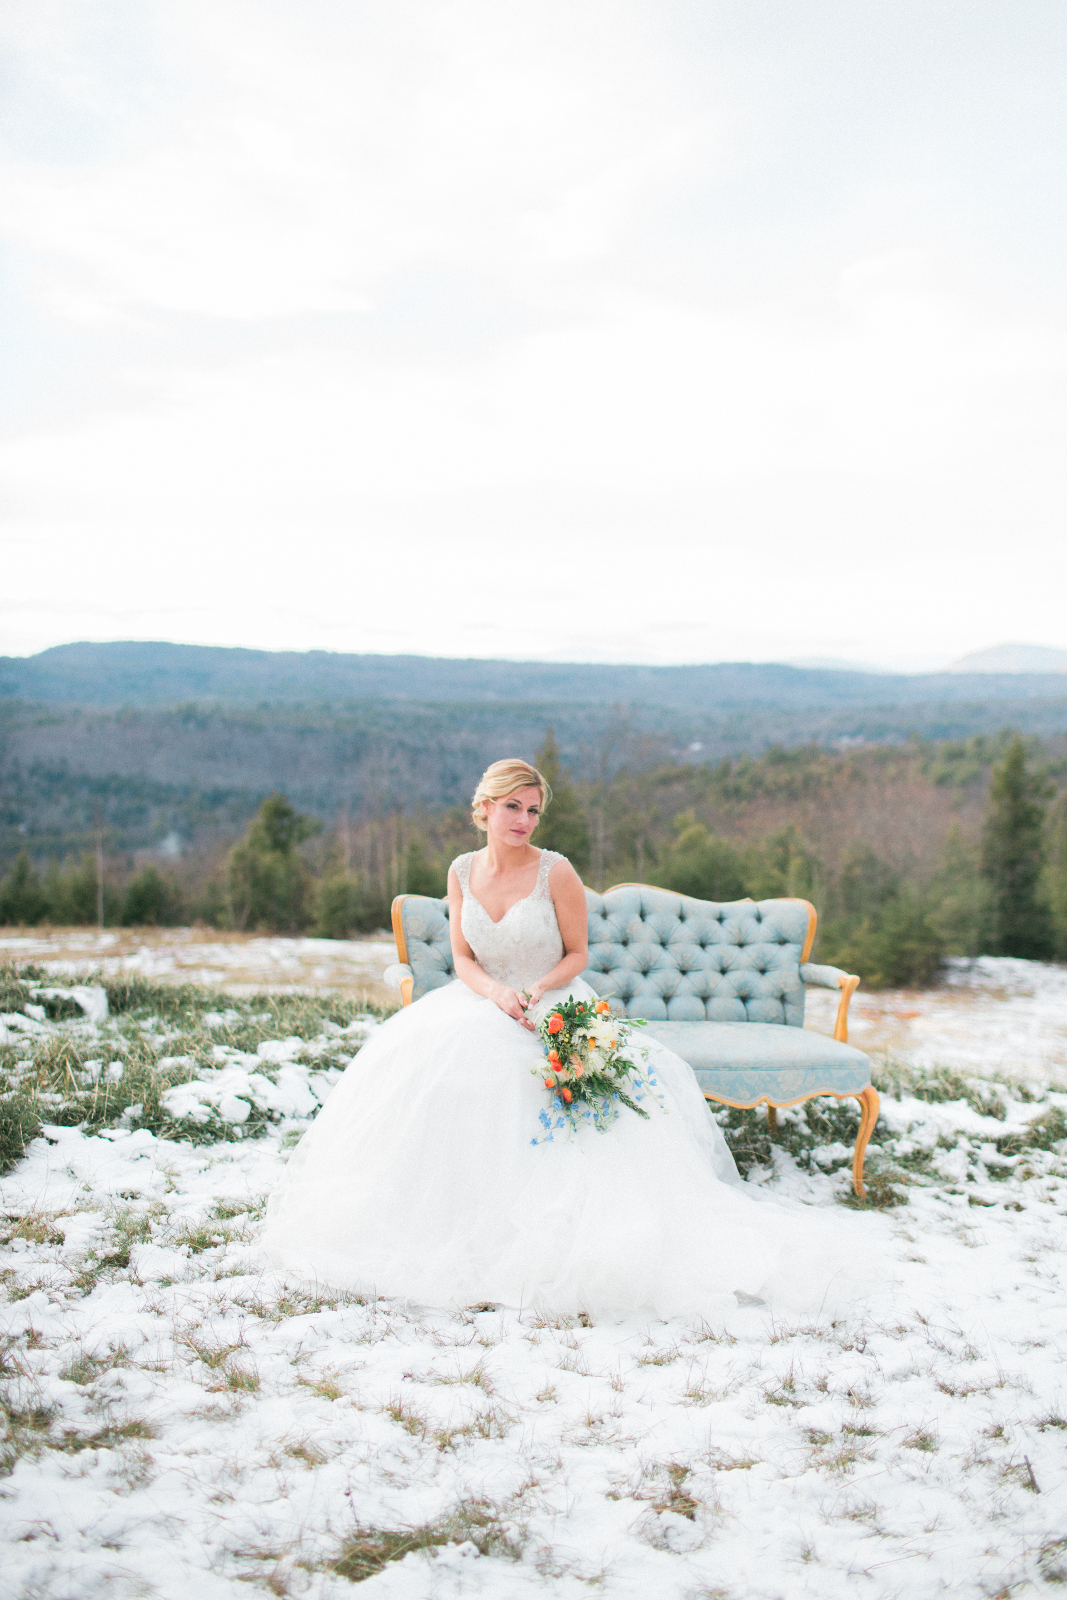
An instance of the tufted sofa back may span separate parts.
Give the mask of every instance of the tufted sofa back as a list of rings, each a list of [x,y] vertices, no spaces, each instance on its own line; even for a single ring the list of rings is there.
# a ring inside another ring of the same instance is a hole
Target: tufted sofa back
[[[808,902],[794,899],[746,900],[724,903],[707,902],[645,885],[623,885],[600,896],[587,891],[589,910],[589,965],[583,976],[617,1010],[650,1020],[778,1023],[802,1028],[804,1019],[804,988],[799,969],[809,952],[816,914]]]
[[[808,902],[794,899],[747,900],[718,904],[643,885],[623,885],[598,895],[586,889],[589,918],[589,965],[582,977],[618,1011],[655,1021],[747,1021],[803,1027],[805,990],[798,968],[809,955],[815,927],[815,912]],[[400,960],[409,963],[414,976],[413,999],[451,981],[455,976],[450,943],[447,901],[409,894],[394,902],[394,927]]]

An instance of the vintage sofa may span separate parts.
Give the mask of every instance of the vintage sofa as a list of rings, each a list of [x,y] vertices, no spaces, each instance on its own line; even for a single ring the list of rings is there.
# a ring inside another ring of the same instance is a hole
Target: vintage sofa
[[[743,900],[718,904],[639,884],[621,884],[600,895],[586,889],[589,917],[589,965],[582,977],[621,1014],[648,1019],[648,1032],[691,1064],[706,1099],[742,1108],[766,1103],[772,1129],[777,1123],[776,1109],[822,1095],[858,1098],[862,1112],[852,1167],[854,1191],[863,1198],[863,1157],[878,1115],[879,1098],[871,1083],[869,1058],[847,1042],[847,1007],[860,979],[833,967],[808,962],[816,931],[816,908],[800,899]],[[392,918],[400,965],[389,970],[405,1004],[454,979],[446,900],[403,894],[393,901]],[[833,1039],[804,1029],[805,985],[830,988],[841,992]]]

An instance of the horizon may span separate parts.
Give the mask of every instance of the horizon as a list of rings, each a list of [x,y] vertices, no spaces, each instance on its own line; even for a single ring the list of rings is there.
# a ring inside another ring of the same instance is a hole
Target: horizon
[[[959,674],[1017,676],[1055,676],[1067,672],[1067,650],[1013,640],[972,653],[975,662],[1009,652],[1063,657],[1058,665],[1030,666],[971,665],[969,656],[934,666],[910,667],[864,662],[745,657],[671,661],[607,656],[589,657],[454,654],[408,650],[388,651],[344,651],[315,645],[304,650],[162,639],[117,638],[108,640],[90,639],[68,640],[26,653],[5,655],[2,659],[30,661],[38,656],[69,649],[115,645],[234,651],[260,655],[339,656],[374,659],[441,660],[459,662],[501,662],[509,665],[634,667],[652,669],[677,669],[725,666],[783,667],[798,671],[864,675],[914,677]]]

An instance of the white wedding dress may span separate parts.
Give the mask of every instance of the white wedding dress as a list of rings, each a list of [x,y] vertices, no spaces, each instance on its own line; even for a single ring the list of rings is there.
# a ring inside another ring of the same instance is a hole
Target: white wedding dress
[[[295,1151],[267,1210],[264,1245],[276,1266],[342,1288],[447,1308],[489,1302],[595,1315],[706,1313],[736,1306],[735,1294],[818,1302],[840,1270],[839,1223],[809,1208],[787,1210],[746,1189],[687,1063],[635,1029],[634,1042],[647,1049],[662,1105],[646,1097],[647,1121],[625,1109],[604,1132],[589,1126],[538,1145],[539,1114],[551,1101],[536,1067],[544,1060],[540,1038],[458,980],[431,992],[390,1019],[357,1055]],[[469,889],[470,854],[454,863],[463,892],[462,929],[484,972],[515,989],[529,988],[555,966],[565,953],[548,882],[557,854],[544,850],[535,889],[495,923]],[[595,993],[580,979],[544,998],[546,1008],[568,993],[585,999]]]

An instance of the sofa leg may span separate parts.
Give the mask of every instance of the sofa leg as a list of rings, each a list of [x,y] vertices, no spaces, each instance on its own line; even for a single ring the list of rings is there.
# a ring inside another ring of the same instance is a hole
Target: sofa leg
[[[879,1115],[879,1096],[873,1086],[869,1086],[856,1096],[861,1104],[861,1121],[854,1152],[853,1167],[853,1188],[858,1197],[866,1198],[866,1191],[863,1181],[863,1173],[865,1152]]]
[[[778,1121],[777,1108],[768,1102],[767,1107],[767,1124],[769,1132],[773,1135],[778,1131]]]

